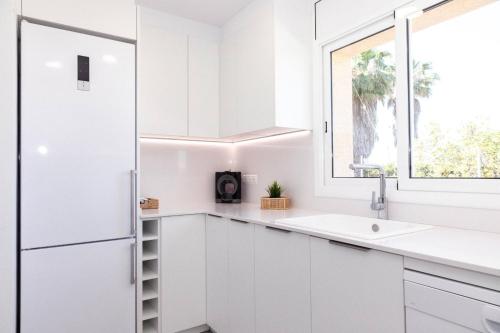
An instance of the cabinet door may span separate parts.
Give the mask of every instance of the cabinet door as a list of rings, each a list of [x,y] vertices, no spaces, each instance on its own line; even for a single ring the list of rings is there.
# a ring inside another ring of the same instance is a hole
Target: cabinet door
[[[198,137],[217,138],[219,135],[219,49],[218,42],[189,36],[189,127],[188,134],[192,137]]]
[[[275,91],[274,40],[273,1],[255,1],[251,3],[224,25],[221,60],[221,132],[223,136],[239,134],[275,127],[275,101],[274,97]]]
[[[131,333],[135,332],[135,284],[131,282],[132,263],[131,258],[131,249],[132,239],[122,240],[21,251],[21,333],[99,333],[110,332]]]
[[[207,280],[207,323],[214,332],[221,333],[229,333],[228,324],[228,314],[227,307],[228,297],[227,293],[228,279],[228,237],[227,220],[219,217],[207,216],[206,235]]]
[[[186,330],[206,323],[206,291],[205,278],[206,274],[205,247],[205,215],[188,215],[163,218],[161,226],[161,279],[162,333],[172,333]]]
[[[280,231],[260,226],[255,226],[255,277],[256,299],[256,333],[307,333],[311,331],[310,284],[310,250],[309,237],[296,233]],[[329,332],[342,332],[333,330]]]
[[[138,44],[138,108],[139,130],[141,136],[188,136],[188,37],[184,34],[168,31],[151,25],[143,24],[141,26]]]
[[[28,17],[88,30],[111,35],[132,39],[136,39],[136,6],[134,0],[88,0],[84,1],[70,0],[22,0],[22,15]]]
[[[232,220],[228,224],[228,312],[229,328],[228,332],[249,333],[255,333],[255,296],[254,273],[254,224],[240,222]]]
[[[312,304],[312,333],[323,333],[340,332],[347,333],[368,332],[375,333],[404,333],[403,257],[378,251],[353,248],[326,240],[317,238],[311,238],[311,282]]]

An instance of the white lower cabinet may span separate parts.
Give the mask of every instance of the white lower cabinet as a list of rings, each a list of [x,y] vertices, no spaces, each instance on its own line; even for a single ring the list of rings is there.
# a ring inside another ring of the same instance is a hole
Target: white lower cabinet
[[[311,333],[310,260],[310,240],[309,236],[267,227],[255,225],[255,281],[256,303],[256,333]],[[330,330],[330,332],[341,332],[343,331]]]
[[[228,315],[227,311],[228,291],[227,287],[228,283],[228,257],[227,244],[228,240],[227,229],[227,220],[223,218],[209,215],[207,216],[206,233],[207,284],[207,323],[214,332],[219,333],[229,333],[228,326]]]
[[[312,333],[329,333],[333,332],[352,333],[364,332],[377,333],[405,333],[404,311],[403,258],[400,256],[317,238],[311,237],[311,283],[312,305]]]
[[[255,333],[255,302],[254,279],[254,224],[212,216],[207,216],[207,323],[215,333]]]
[[[254,276],[255,271],[254,248],[254,224],[231,220],[228,224],[228,321],[229,333],[255,333],[255,281]]]
[[[161,233],[161,291],[162,333],[175,333],[206,324],[206,263],[205,240],[205,215],[186,215],[162,218]]]

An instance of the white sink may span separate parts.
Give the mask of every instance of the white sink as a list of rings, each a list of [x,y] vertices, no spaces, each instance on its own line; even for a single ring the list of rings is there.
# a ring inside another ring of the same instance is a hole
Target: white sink
[[[370,218],[345,215],[328,214],[330,215],[320,215],[307,217],[293,218],[277,220],[276,224],[306,231],[319,232],[324,234],[339,235],[368,240],[375,240],[393,236],[407,234],[432,228],[432,226],[424,225],[420,224]]]

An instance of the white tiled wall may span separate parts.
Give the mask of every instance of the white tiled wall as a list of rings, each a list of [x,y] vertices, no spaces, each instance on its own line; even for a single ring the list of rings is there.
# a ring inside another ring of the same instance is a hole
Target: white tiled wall
[[[370,193],[367,193],[367,200],[351,200],[335,198],[315,197],[314,192],[314,180],[312,134],[303,133],[230,145],[162,143],[164,144],[142,144],[142,195],[159,197],[163,205],[186,206],[186,202],[212,202],[214,198],[214,172],[229,169],[258,175],[258,183],[254,185],[243,184],[243,201],[258,204],[260,196],[265,195],[265,186],[274,180],[278,180],[285,188],[287,195],[291,197],[294,207],[303,208],[354,215],[373,216],[369,208]],[[490,210],[396,203],[392,202],[390,206],[390,215],[392,219],[489,231],[500,233],[500,210]]]

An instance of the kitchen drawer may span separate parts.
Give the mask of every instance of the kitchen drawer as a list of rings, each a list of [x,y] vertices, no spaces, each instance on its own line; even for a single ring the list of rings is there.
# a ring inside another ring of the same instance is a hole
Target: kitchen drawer
[[[495,304],[484,301],[484,299],[465,296],[443,289],[439,289],[435,286],[444,285],[439,283],[443,279],[432,277],[430,278],[437,282],[430,286],[423,285],[412,281],[405,281],[405,301],[407,320],[407,333],[414,333],[478,332],[491,333],[495,333],[500,332],[500,308],[499,304]],[[488,300],[494,300],[498,298],[500,294],[493,291],[467,285],[467,288],[477,288],[475,295],[480,295],[486,293],[490,294]]]

